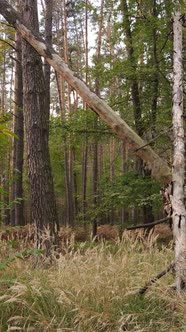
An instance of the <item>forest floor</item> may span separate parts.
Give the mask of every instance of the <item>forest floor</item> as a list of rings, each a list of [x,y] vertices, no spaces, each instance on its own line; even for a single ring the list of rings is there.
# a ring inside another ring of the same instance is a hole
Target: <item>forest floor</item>
[[[125,331],[142,332],[186,332],[186,294],[175,292],[170,286],[174,280],[173,272],[168,273],[149,288],[143,296],[138,294],[139,289],[144,286],[145,282],[166,268],[172,260],[174,255],[172,241],[158,241],[158,228],[154,233],[145,238],[140,234],[125,233],[122,240],[116,239],[94,242],[87,241],[75,242],[72,232],[63,243],[63,250],[58,255],[54,253],[52,263],[42,255],[42,253],[22,241],[18,244],[16,237],[7,237],[2,239],[0,246],[0,331],[33,331],[42,332],[46,331],[53,332],[120,332]],[[163,226],[160,233],[167,237],[167,231]],[[7,234],[4,228],[1,234]]]

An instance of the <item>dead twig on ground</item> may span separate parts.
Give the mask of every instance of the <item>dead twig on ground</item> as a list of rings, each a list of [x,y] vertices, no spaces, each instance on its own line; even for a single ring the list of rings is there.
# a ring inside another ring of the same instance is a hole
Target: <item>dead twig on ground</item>
[[[176,261],[172,261],[168,266],[168,267],[161,272],[159,273],[154,277],[147,282],[146,283],[144,286],[145,287],[140,288],[137,293],[141,295],[143,295],[152,284],[153,284],[163,276],[169,272],[170,270],[174,268],[175,262]]]

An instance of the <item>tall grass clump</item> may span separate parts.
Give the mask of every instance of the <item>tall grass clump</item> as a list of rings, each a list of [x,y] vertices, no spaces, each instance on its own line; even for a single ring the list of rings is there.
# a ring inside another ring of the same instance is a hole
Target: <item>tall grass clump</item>
[[[134,240],[126,236],[122,241],[114,244],[100,243],[88,246],[85,242],[74,248],[73,246],[64,253],[59,255],[52,266],[46,267],[37,256],[37,265],[33,256],[16,257],[0,270],[0,331],[50,331],[63,332],[67,331],[86,332],[118,332],[122,331],[153,332],[170,332],[186,331],[186,295],[174,292],[169,286],[173,281],[174,276],[170,273],[149,288],[145,295],[138,295],[137,291],[148,280],[166,267],[172,259],[173,253],[171,248],[163,247],[159,248],[155,241],[152,237],[142,241],[138,238]]]

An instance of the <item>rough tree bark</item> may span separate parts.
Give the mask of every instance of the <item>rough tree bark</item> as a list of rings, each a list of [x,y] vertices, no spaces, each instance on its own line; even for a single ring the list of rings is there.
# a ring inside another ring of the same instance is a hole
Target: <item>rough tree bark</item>
[[[46,88],[42,66],[41,56],[25,41],[23,41],[22,48],[23,82],[23,102],[25,113],[25,126],[26,148],[28,167],[28,176],[30,185],[31,207],[31,222],[35,224],[37,228],[37,241],[38,247],[46,246],[46,250],[50,250],[49,241],[44,236],[46,227],[50,229],[50,233],[53,237],[53,243],[56,243],[57,238],[58,220],[53,185],[53,181],[51,171],[48,141],[48,134],[49,130],[48,115],[46,101],[46,93],[45,92]],[[23,16],[28,26],[33,27],[38,32],[37,2],[36,0],[23,0]]]
[[[178,11],[175,15],[173,24],[174,38],[173,63],[173,106],[172,110],[173,116],[173,132],[174,140],[173,163],[172,179],[173,183],[173,193],[171,201],[173,212],[172,220],[173,218],[173,230],[175,245],[175,261],[176,281],[175,285],[177,290],[180,290],[186,287],[186,212],[184,200],[184,183],[185,161],[184,131],[183,120],[183,68],[182,45],[183,41],[182,32],[182,17]]]
[[[21,17],[19,15],[6,0],[0,0],[0,12],[9,23],[11,25],[19,31],[24,39],[42,56],[46,59],[51,66],[73,87],[89,106],[112,130],[116,134],[124,141],[128,142],[131,151],[143,159],[151,170],[154,177],[164,183],[171,182],[171,170],[167,163],[161,158],[147,145],[140,149],[144,145],[144,141],[127,125],[127,123],[102,100],[92,92],[90,90],[83,81],[76,77],[53,48],[47,45],[37,33],[33,33],[25,24]]]

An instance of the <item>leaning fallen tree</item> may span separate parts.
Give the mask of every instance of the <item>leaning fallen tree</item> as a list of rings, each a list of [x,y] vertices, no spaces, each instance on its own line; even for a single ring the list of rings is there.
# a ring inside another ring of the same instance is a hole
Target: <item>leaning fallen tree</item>
[[[76,77],[53,48],[46,44],[41,37],[27,28],[17,11],[5,0],[0,0],[0,12],[8,22],[12,26],[20,32],[22,36],[40,55],[44,57],[49,64],[72,86],[89,106],[112,130],[116,134],[124,141],[128,143],[131,152],[132,152],[141,158],[146,164],[151,171],[152,176],[161,182],[165,184],[171,181],[171,170],[167,163],[154,152],[152,148],[143,141],[127,124],[117,113],[113,111],[111,107],[108,105],[94,93],[90,91],[86,84],[80,79]]]

